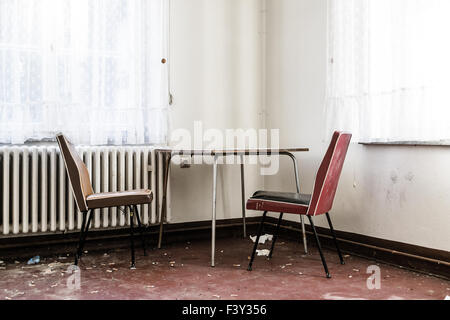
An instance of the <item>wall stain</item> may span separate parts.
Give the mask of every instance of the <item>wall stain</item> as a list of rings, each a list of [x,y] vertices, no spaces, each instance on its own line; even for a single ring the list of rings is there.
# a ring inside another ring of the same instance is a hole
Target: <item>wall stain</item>
[[[393,184],[396,184],[398,180],[398,176],[397,176],[396,172],[392,172],[390,178]]]
[[[411,182],[414,178],[415,177],[413,173],[414,172],[409,172],[405,175],[405,179]]]

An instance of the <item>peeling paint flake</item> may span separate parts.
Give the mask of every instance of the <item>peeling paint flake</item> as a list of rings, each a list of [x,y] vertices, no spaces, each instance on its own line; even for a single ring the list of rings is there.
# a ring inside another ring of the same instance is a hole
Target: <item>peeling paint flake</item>
[[[47,269],[42,272],[43,275],[47,275],[55,273],[55,271],[50,268]]]
[[[268,256],[270,253],[271,252],[267,249],[263,249],[261,250],[257,250],[256,253],[257,251],[257,256]]]
[[[273,235],[267,234],[263,235],[261,235],[259,239],[259,244],[265,244],[266,241],[272,241],[273,237]],[[250,239],[253,241],[251,242],[256,242],[256,240],[257,236],[250,236]]]

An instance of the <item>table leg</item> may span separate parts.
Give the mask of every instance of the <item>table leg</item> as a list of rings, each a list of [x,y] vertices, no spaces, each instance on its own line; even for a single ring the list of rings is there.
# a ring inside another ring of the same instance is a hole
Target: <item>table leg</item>
[[[245,186],[244,167],[243,155],[240,156],[241,164],[241,195],[242,209],[243,229],[243,235],[245,239],[247,237],[246,230],[246,220],[245,201]]]
[[[306,236],[305,228],[304,219],[303,215],[300,215],[301,224],[302,230],[303,242],[305,255],[306,254],[308,253],[307,245]]]
[[[217,156],[214,156],[213,173],[213,187],[212,218],[212,229],[211,250],[211,267],[215,267],[215,246],[216,224],[216,208],[217,186]]]
[[[163,192],[161,208],[160,215],[160,228],[159,230],[158,249],[161,249],[163,230],[164,220],[166,219],[167,207],[167,194],[168,180],[171,157],[170,153],[168,156],[167,154],[163,153],[163,168],[164,172],[163,179]],[[160,156],[156,155],[156,161],[159,161],[159,157]]]
[[[288,155],[291,159],[292,159],[294,168],[294,171],[296,186],[297,193],[300,193],[300,186],[299,179],[298,166],[296,158],[292,153],[289,152],[284,154]],[[304,247],[305,254],[307,254],[308,253],[306,236],[305,227],[303,215],[300,215],[300,219],[302,231],[302,239]]]

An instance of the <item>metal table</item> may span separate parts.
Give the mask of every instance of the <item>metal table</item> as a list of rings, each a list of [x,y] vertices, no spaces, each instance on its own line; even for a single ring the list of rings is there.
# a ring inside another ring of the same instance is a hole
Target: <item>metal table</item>
[[[158,244],[158,248],[161,248],[163,228],[164,222],[166,221],[167,207],[167,187],[171,160],[173,156],[209,156],[214,157],[213,168],[213,188],[212,211],[212,228],[211,251],[211,266],[215,267],[215,245],[216,223],[216,198],[218,157],[235,156],[240,156],[241,184],[243,231],[244,237],[248,236],[246,235],[245,191],[244,168],[243,156],[247,156],[270,155],[270,156],[283,155],[288,156],[292,159],[293,163],[297,193],[300,193],[300,187],[297,161],[293,153],[300,152],[308,152],[308,148],[267,149],[220,150],[178,150],[167,148],[159,148],[155,150],[157,159],[161,155],[163,159],[163,192],[160,217],[160,226]],[[302,229],[302,234],[305,253],[307,253],[307,246],[305,229],[303,217],[301,214],[300,218]]]

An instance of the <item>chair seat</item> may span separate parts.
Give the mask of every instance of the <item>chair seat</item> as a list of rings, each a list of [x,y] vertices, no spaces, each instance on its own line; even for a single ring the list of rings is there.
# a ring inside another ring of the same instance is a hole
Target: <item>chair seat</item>
[[[87,203],[89,209],[94,209],[112,207],[124,206],[131,205],[150,204],[153,198],[152,190],[144,189],[140,189],[142,190],[137,190],[114,192],[96,193],[88,196],[86,199]]]
[[[252,210],[259,210],[264,211],[279,212],[299,214],[306,214],[308,209],[309,204],[311,199],[311,195],[307,194],[302,194],[285,192],[267,191],[256,191],[253,195],[247,202],[247,209]]]
[[[268,200],[285,202],[292,203],[307,205],[309,205],[311,199],[311,195],[309,194],[304,194],[284,192],[268,191],[256,191],[251,198]]]

